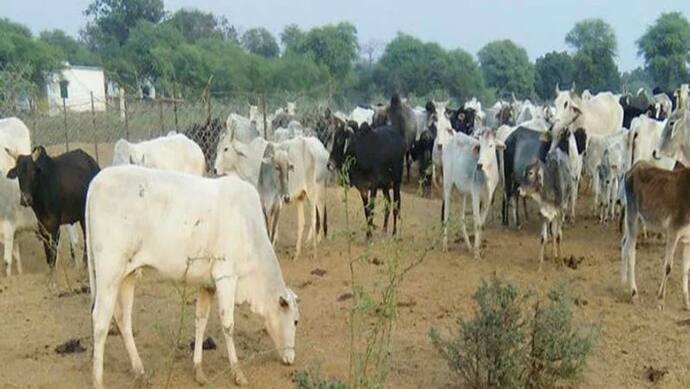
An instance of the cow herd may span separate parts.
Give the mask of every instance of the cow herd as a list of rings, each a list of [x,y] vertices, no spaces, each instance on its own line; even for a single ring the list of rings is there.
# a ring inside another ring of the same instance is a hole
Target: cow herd
[[[575,208],[584,178],[593,191],[592,213],[603,223],[621,216],[621,273],[634,302],[636,298],[635,257],[638,225],[665,233],[666,241],[662,281],[657,296],[661,308],[676,249],[683,251],[682,272],[684,301],[689,310],[688,279],[690,268],[690,168],[690,119],[687,84],[672,93],[638,91],[636,95],[595,94],[557,89],[553,104],[536,105],[528,100],[499,101],[485,110],[475,98],[454,109],[446,102],[430,101],[423,107],[412,107],[396,94],[385,104],[354,108],[350,115],[325,108],[316,115],[298,117],[294,102],[262,119],[253,105],[248,118],[232,112],[223,126],[217,119],[187,130],[136,143],[121,139],[114,144],[112,166],[103,169],[85,152],[77,150],[51,157],[41,145],[31,149],[30,130],[17,118],[0,119],[0,196],[4,196],[0,213],[6,275],[11,276],[13,256],[20,274],[23,268],[14,236],[21,231],[33,231],[41,235],[49,268],[55,268],[60,226],[67,225],[72,244],[76,239],[76,222],[83,230],[92,302],[94,386],[103,387],[104,348],[111,319],[115,319],[136,375],[145,372],[134,341],[131,316],[136,278],[145,267],[155,269],[162,277],[198,286],[193,374],[199,383],[207,382],[202,366],[202,345],[212,297],[215,293],[235,383],[246,384],[233,341],[234,305],[247,302],[253,312],[263,317],[267,330],[283,362],[291,365],[295,357],[295,333],[299,320],[298,297],[285,283],[275,251],[282,207],[295,203],[298,223],[295,257],[301,256],[305,223],[305,204],[309,211],[309,228],[306,239],[316,257],[318,242],[328,234],[326,188],[337,175],[341,183],[356,188],[362,199],[368,239],[374,228],[374,207],[379,190],[384,198],[383,231],[387,231],[392,209],[392,235],[400,234],[401,186],[416,162],[422,195],[430,196],[434,186],[442,193],[443,251],[448,250],[448,230],[454,191],[460,194],[459,224],[466,247],[477,258],[481,258],[482,236],[494,201],[501,201],[502,225],[521,226],[520,214],[528,218],[527,200],[535,202],[542,222],[538,260],[540,269],[550,240],[556,258],[561,252],[564,226],[576,220]],[[475,235],[472,243],[465,222],[465,207],[469,198]]]

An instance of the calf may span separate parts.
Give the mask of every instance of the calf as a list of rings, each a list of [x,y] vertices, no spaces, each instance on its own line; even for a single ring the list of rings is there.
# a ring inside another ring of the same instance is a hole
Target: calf
[[[15,237],[22,232],[38,232],[38,226],[36,217],[32,209],[20,205],[21,196],[17,180],[0,177],[0,196],[3,200],[0,206],[0,222],[2,226],[0,233],[4,247],[4,260],[6,267],[6,273],[7,277],[11,276],[13,256],[17,261],[17,272],[22,275],[22,263],[19,249],[19,245],[15,243]]]
[[[169,135],[137,143],[131,143],[123,139],[118,140],[114,147],[112,165],[131,164],[163,170],[171,170],[201,176],[206,172],[205,157],[200,146],[183,134],[170,133]]]
[[[39,223],[48,265],[52,269],[55,263],[57,251],[57,243],[59,239],[59,227],[64,224],[80,223],[83,232],[86,233],[84,212],[87,192],[90,183],[93,178],[100,170],[95,160],[82,150],[78,149],[60,155],[54,158],[49,156],[43,146],[37,146],[30,155],[21,155],[16,158],[17,162],[15,167],[8,172],[7,178],[18,178],[21,192],[21,205],[30,206],[34,211]],[[86,261],[86,248],[83,255]]]
[[[505,146],[497,140],[492,130],[485,130],[479,136],[479,140],[461,133],[455,134],[443,152],[444,170],[443,185],[444,189],[443,214],[444,235],[443,248],[447,251],[447,226],[450,209],[450,203],[453,187],[460,192],[462,199],[462,210],[459,219],[463,236],[469,250],[473,250],[475,257],[480,258],[481,235],[492,201],[494,192],[499,182],[499,170],[497,158],[497,150]],[[471,195],[475,234],[474,250],[470,242],[464,220],[466,198]]]
[[[542,219],[541,244],[539,258],[539,270],[543,263],[545,247],[550,233],[553,241],[554,255],[556,260],[562,252],[561,248],[562,238],[562,225],[568,202],[571,197],[571,192],[574,188],[571,177],[570,165],[567,154],[559,148],[555,148],[544,155],[538,160],[529,165],[526,170],[523,182],[520,186],[520,191],[522,195],[531,197],[537,202]]]
[[[339,171],[345,167],[349,168],[345,173],[349,179],[349,184],[356,187],[360,192],[367,224],[367,238],[371,237],[373,225],[373,212],[376,192],[381,189],[388,204],[385,208],[384,225],[384,230],[387,230],[389,212],[390,196],[389,191],[392,186],[394,199],[393,208],[393,234],[397,234],[397,219],[401,207],[400,186],[402,177],[403,159],[407,149],[405,142],[405,132],[407,117],[402,114],[403,108],[399,96],[393,95],[388,111],[391,124],[372,129],[367,126],[361,130],[356,132],[349,127],[337,129],[330,144],[329,165]],[[350,165],[346,165],[346,161],[353,161]]]
[[[600,222],[605,223],[609,220],[609,216],[612,220],[616,214],[616,205],[618,201],[620,179],[623,173],[624,151],[624,146],[622,141],[611,143],[605,150],[601,160],[601,164],[598,165],[597,170],[600,184],[602,188],[602,194],[599,207],[600,214],[599,215]]]
[[[261,204],[255,189],[235,176],[213,179],[134,166],[118,166],[106,169],[92,181],[86,207],[88,260],[92,305],[93,351],[93,383],[96,388],[103,388],[103,367],[105,347],[109,326],[113,315],[118,326],[134,372],[140,377],[145,372],[134,341],[132,326],[132,317],[135,281],[141,268],[153,268],[161,277],[199,287],[196,305],[194,364],[195,379],[202,385],[207,382],[202,366],[202,345],[213,294],[216,295],[232,373],[236,383],[246,385],[247,381],[240,367],[233,339],[234,306],[247,302],[252,311],[263,317],[266,329],[284,363],[290,365],[295,360],[295,335],[299,317],[296,295],[286,286],[276,257],[261,217]]]
[[[667,280],[671,271],[677,246],[681,245],[683,254],[682,273],[682,286],[685,308],[690,310],[690,299],[688,295],[688,274],[690,266],[690,169],[682,167],[671,172],[655,166],[648,162],[643,161],[635,164],[625,176],[624,189],[625,210],[623,236],[621,243],[621,269],[622,281],[628,285],[634,303],[638,297],[635,275],[637,224],[638,218],[648,225],[662,229],[665,233],[666,239],[662,279],[657,295],[659,309],[663,309]]]

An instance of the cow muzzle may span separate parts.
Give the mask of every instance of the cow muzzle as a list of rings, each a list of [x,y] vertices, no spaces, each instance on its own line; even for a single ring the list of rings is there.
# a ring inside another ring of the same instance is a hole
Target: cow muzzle
[[[289,195],[284,195],[282,198],[284,203],[286,204],[290,203],[291,198],[290,197]]]
[[[657,160],[661,160],[661,157],[656,149],[654,151],[653,149],[652,157],[653,159],[659,161]]]

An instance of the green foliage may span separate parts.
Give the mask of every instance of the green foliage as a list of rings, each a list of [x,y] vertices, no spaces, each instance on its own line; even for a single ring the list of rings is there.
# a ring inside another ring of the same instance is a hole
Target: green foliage
[[[243,47],[251,53],[267,58],[274,58],[278,56],[280,50],[276,41],[272,34],[266,29],[262,27],[258,28],[253,28],[246,31],[243,35],[241,40]]]
[[[164,6],[162,0],[94,0],[83,13],[88,17],[92,19],[87,25],[85,32],[86,40],[92,43],[95,48],[103,48],[103,46],[115,44],[122,46],[129,36],[130,30],[136,26],[141,19],[153,23],[158,23],[164,16]]]
[[[293,50],[299,54],[307,56],[314,60],[316,63],[325,65],[329,70],[331,75],[339,80],[343,80],[351,70],[358,51],[357,30],[353,25],[347,22],[342,22],[336,25],[327,25],[311,29],[303,35],[292,32],[292,36],[298,37],[297,41]]]
[[[609,90],[614,92],[620,90],[620,75],[614,60],[617,50],[617,43],[615,34],[611,26],[601,19],[595,18],[589,18],[576,23],[572,30],[566,35],[565,42],[576,50],[573,58],[574,66],[577,71],[574,76],[576,84],[589,89],[593,93]]]
[[[195,9],[188,9],[182,8],[170,16],[165,22],[181,32],[188,43],[194,43],[204,39],[210,39],[229,40],[239,44],[236,28],[232,27],[225,16],[218,17],[212,14]]]
[[[291,50],[295,50],[300,41],[304,38],[304,33],[297,24],[288,24],[283,30],[280,35],[281,42],[285,51]]]
[[[42,86],[44,80],[44,75],[48,72],[58,69],[65,58],[61,51],[41,40],[34,39],[28,28],[22,25],[12,22],[4,18],[0,18],[0,44],[0,71],[11,71],[17,74],[16,69],[21,68],[20,73],[28,80]]]
[[[544,306],[529,293],[523,293],[513,284],[496,279],[488,283],[484,280],[473,297],[478,307],[474,320],[458,320],[458,329],[455,337],[449,340],[442,338],[435,329],[431,330],[430,336],[433,344],[452,368],[470,388],[551,388],[560,380],[569,380],[577,378],[585,368],[587,358],[593,350],[596,339],[596,331],[586,330],[573,324],[572,302],[562,288],[553,290],[549,293],[547,302]]]
[[[500,96],[508,93],[512,93],[521,98],[532,97],[534,90],[534,68],[529,59],[525,50],[510,40],[501,40],[488,43],[478,53],[479,60],[481,64],[481,69],[487,86],[495,88]]]
[[[344,382],[337,380],[326,380],[320,377],[319,373],[306,370],[300,370],[296,372],[293,380],[295,384],[295,389],[346,389],[349,387]]]
[[[690,78],[688,70],[688,63],[690,59],[690,24],[683,14],[679,12],[663,13],[652,26],[648,27],[644,35],[637,40],[638,54],[644,57],[647,69],[658,85],[667,90],[675,88],[682,83],[687,83]]]
[[[40,40],[50,46],[61,51],[61,57],[66,59],[71,65],[97,65],[100,63],[98,56],[88,50],[84,44],[71,37],[61,30],[50,30],[41,32]]]
[[[538,96],[544,100],[549,100],[555,98],[554,92],[556,84],[562,87],[569,87],[573,81],[575,70],[573,59],[567,52],[554,52],[546,53],[544,56],[537,58],[535,66],[536,75],[535,82],[535,90]]]

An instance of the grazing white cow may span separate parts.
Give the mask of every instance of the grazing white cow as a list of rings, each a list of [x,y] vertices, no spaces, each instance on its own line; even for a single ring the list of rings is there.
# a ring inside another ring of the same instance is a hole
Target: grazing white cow
[[[448,221],[451,205],[450,201],[454,187],[460,192],[462,199],[462,210],[459,217],[462,233],[469,250],[473,251],[476,258],[480,258],[481,235],[490,207],[494,193],[500,178],[497,157],[497,150],[504,147],[503,143],[497,140],[492,130],[484,130],[479,135],[478,140],[463,133],[455,133],[443,150],[443,180],[444,196],[443,217],[444,231],[443,248],[447,251],[447,237]],[[467,195],[471,196],[475,234],[474,249],[471,245],[464,220]]]
[[[358,127],[363,123],[367,123],[371,125],[373,120],[374,110],[357,106],[351,113],[349,118],[355,122],[356,122]]]
[[[9,170],[15,166],[16,162],[16,156],[21,155],[30,155],[32,151],[31,144],[30,132],[27,126],[19,119],[14,117],[0,119],[0,146],[6,151],[0,154],[0,174],[6,176]]]
[[[231,141],[227,136],[220,140],[213,171],[218,175],[234,174],[253,185],[258,191],[271,241],[275,244],[277,240],[277,228],[279,217],[283,202],[289,200],[288,182],[290,172],[294,170],[294,165],[290,162],[287,152],[283,150],[276,150],[274,144],[266,141],[262,138],[256,138],[248,144],[236,141]]]
[[[131,143],[123,139],[118,140],[114,147],[112,165],[132,164],[156,169],[177,171],[200,176],[204,174],[206,168],[205,163],[205,158],[200,146],[183,134],[169,133],[168,135],[137,143]]]
[[[235,113],[230,113],[226,122],[226,130],[230,137],[244,143],[249,143],[254,139],[262,136],[259,131],[257,126],[257,122],[253,121]]]
[[[570,127],[571,129],[584,128],[588,137],[606,135],[617,131],[621,128],[623,120],[623,110],[618,100],[612,93],[606,92],[599,93],[588,100],[584,100],[576,94],[573,85],[573,89],[566,91],[560,91],[556,85],[556,92],[557,96],[555,100],[556,114],[554,120],[554,127],[557,131],[564,127]]]
[[[119,166],[103,170],[90,184],[86,207],[89,277],[92,294],[93,346],[93,379],[95,388],[103,388],[104,349],[110,322],[114,315],[135,373],[142,376],[144,369],[135,345],[132,329],[132,312],[136,274],[143,268],[152,268],[165,278],[199,287],[196,307],[194,365],[197,382],[206,383],[201,363],[203,338],[214,290],[216,295],[231,368],[237,384],[248,384],[239,366],[233,338],[235,304],[248,303],[252,311],[263,317],[267,331],[285,364],[292,364],[295,357],[295,334],[299,316],[296,295],[285,285],[277,259],[262,221],[260,203],[256,190],[236,176],[212,179],[134,166]]]

